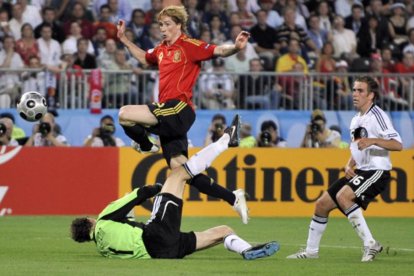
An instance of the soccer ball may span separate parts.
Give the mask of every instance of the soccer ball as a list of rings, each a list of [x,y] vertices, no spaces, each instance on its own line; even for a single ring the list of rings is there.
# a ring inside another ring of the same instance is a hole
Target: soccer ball
[[[34,122],[39,120],[45,115],[47,111],[47,107],[46,100],[41,94],[35,91],[24,92],[17,104],[17,110],[20,116],[25,120],[30,122]]]

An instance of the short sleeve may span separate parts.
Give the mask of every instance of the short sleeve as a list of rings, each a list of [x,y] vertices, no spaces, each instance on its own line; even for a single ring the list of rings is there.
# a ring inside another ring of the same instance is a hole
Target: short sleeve
[[[189,38],[185,38],[187,39],[184,39],[187,58],[194,62],[202,61],[210,59],[214,56],[214,51],[216,47],[217,46],[213,44],[209,44],[203,41],[195,39]]]
[[[158,64],[158,60],[157,56],[156,51],[158,47],[154,48],[153,48],[146,51],[145,58],[147,62],[151,64],[156,65]]]
[[[401,143],[402,143],[402,140],[398,132],[395,130],[391,121],[385,112],[380,112],[382,113],[376,113],[377,121],[379,133],[380,138],[387,140],[389,140],[393,139]]]

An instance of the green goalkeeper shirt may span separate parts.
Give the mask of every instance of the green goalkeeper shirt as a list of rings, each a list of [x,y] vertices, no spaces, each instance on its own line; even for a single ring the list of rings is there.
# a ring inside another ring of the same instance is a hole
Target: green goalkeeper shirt
[[[92,237],[96,244],[99,253],[106,257],[112,258],[129,259],[133,258],[140,259],[147,259],[151,258],[147,251],[143,242],[142,236],[143,230],[142,231],[143,224],[127,218],[126,216],[133,207],[140,204],[145,200],[153,196],[158,193],[161,187],[157,185],[153,185],[135,189],[130,193],[119,199],[111,203],[99,214]]]

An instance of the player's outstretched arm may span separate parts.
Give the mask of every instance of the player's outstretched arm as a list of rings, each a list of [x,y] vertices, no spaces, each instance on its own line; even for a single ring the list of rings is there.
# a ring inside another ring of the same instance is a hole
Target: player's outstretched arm
[[[147,65],[147,60],[146,62],[145,56],[146,52],[142,49],[137,46],[132,42],[125,36],[125,21],[123,20],[119,20],[117,27],[118,30],[117,35],[120,40],[128,49],[133,56],[143,65]]]
[[[236,39],[234,44],[226,44],[218,46],[214,49],[214,54],[215,56],[226,57],[230,56],[245,48],[247,44],[250,35],[247,31],[243,31],[241,32],[240,32]]]
[[[162,185],[158,183],[154,185],[147,185],[140,188],[136,188],[130,193],[122,197],[117,200],[112,202],[100,213],[99,218],[110,220],[118,221],[123,220],[126,216],[132,209],[132,208],[141,204],[148,199],[151,198],[160,192]]]

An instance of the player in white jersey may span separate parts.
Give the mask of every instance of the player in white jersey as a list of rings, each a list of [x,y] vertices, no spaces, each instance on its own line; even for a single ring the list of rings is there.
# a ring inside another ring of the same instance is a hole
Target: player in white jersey
[[[374,239],[363,216],[362,209],[366,209],[369,203],[389,185],[390,179],[390,171],[392,167],[389,156],[389,151],[402,151],[402,142],[399,134],[393,127],[390,120],[384,111],[374,103],[378,94],[379,88],[378,84],[372,77],[363,76],[355,78],[353,88],[353,102],[358,112],[351,122],[350,129],[352,138],[352,142],[350,146],[351,156],[345,167],[345,176],[333,183],[323,195],[317,200],[314,215],[310,224],[306,248],[294,254],[288,256],[289,259],[295,259],[318,258],[319,244],[327,225],[329,213],[337,208],[346,216],[364,244],[364,251],[361,262],[372,261],[378,253],[382,251],[382,245]]]

